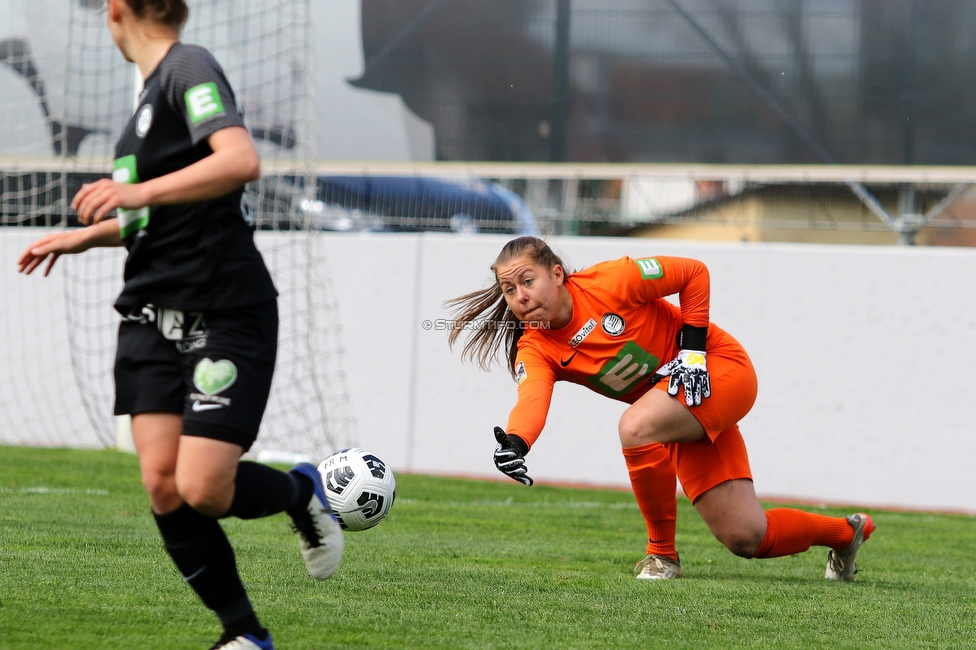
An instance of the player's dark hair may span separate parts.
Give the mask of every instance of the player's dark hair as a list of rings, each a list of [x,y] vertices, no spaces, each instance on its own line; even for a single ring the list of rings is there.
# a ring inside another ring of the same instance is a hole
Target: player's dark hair
[[[180,31],[188,17],[189,10],[185,0],[124,0],[135,16],[140,19],[161,23]]]
[[[498,351],[503,344],[507,351],[508,370],[515,379],[515,361],[518,343],[523,331],[520,321],[508,307],[497,277],[497,266],[526,255],[535,263],[551,271],[557,264],[568,274],[562,261],[543,240],[532,236],[522,236],[507,242],[490,268],[495,275],[493,286],[446,301],[446,305],[453,308],[454,323],[448,338],[451,348],[467,325],[477,320],[480,326],[473,328],[462,350],[462,360],[476,360],[481,368],[488,370],[495,359]]]

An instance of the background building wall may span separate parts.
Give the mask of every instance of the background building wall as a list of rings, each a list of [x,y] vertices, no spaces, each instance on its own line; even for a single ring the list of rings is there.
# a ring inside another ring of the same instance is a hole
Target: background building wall
[[[453,160],[553,160],[634,162],[825,163],[756,91],[758,85],[837,161],[852,164],[974,164],[976,101],[968,91],[976,74],[975,5],[967,0],[947,0],[935,3],[918,0],[514,0],[451,0],[428,11],[430,0],[364,0],[362,21],[366,68],[357,85],[401,94],[412,109],[435,127],[438,157]],[[556,35],[560,7],[568,10],[568,56],[560,57]],[[564,141],[558,142],[560,111],[566,112]],[[560,90],[560,62],[567,68],[565,94]],[[397,45],[383,57],[368,63],[395,41]]]

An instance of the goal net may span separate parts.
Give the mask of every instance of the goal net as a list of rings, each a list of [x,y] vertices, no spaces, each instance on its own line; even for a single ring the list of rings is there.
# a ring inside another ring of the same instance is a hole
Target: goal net
[[[3,298],[0,315],[0,442],[80,446],[115,445],[117,426],[112,413],[114,394],[112,370],[119,317],[111,305],[121,289],[124,249],[99,249],[60,260],[51,279],[23,278],[13,273],[13,260],[28,243],[48,230],[77,225],[67,205],[81,184],[110,174],[115,142],[132,112],[140,78],[134,66],[125,62],[113,44],[98,0],[72,0],[67,8],[53,0],[24,3],[0,0],[0,16],[7,15],[10,33],[0,35],[0,114],[6,125],[0,138],[0,223],[0,246],[9,265],[0,282]],[[279,290],[279,351],[273,388],[255,451],[271,450],[320,456],[355,442],[354,420],[342,370],[341,331],[323,243],[298,206],[308,187],[308,68],[311,48],[308,0],[190,0],[190,16],[181,40],[209,48],[225,69],[261,155],[265,176],[248,187],[249,205],[259,229],[255,238]]]

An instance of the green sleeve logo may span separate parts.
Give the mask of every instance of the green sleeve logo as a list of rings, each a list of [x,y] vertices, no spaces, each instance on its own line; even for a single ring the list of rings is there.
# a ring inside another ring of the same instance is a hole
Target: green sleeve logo
[[[117,212],[121,239],[124,240],[136,232],[145,229],[149,222],[149,206],[138,209],[130,210],[119,208]],[[115,160],[112,178],[115,182],[126,184],[134,184],[140,182],[137,171],[136,159],[134,155],[128,155]]]
[[[659,262],[656,258],[640,258],[635,260],[642,274],[642,278],[646,280],[653,279],[658,279],[662,278],[664,274],[663,269]]]
[[[208,117],[224,113],[224,107],[215,83],[207,82],[189,89],[185,94],[185,102],[191,123],[195,124]]]

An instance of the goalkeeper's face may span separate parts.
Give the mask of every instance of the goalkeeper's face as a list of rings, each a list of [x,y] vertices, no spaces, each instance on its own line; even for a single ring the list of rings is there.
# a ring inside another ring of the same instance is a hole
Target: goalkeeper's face
[[[496,265],[496,276],[507,304],[515,316],[522,322],[541,322],[547,324],[540,326],[557,328],[563,325],[556,323],[568,293],[564,285],[565,273],[560,264],[547,268],[535,262],[527,254]]]

